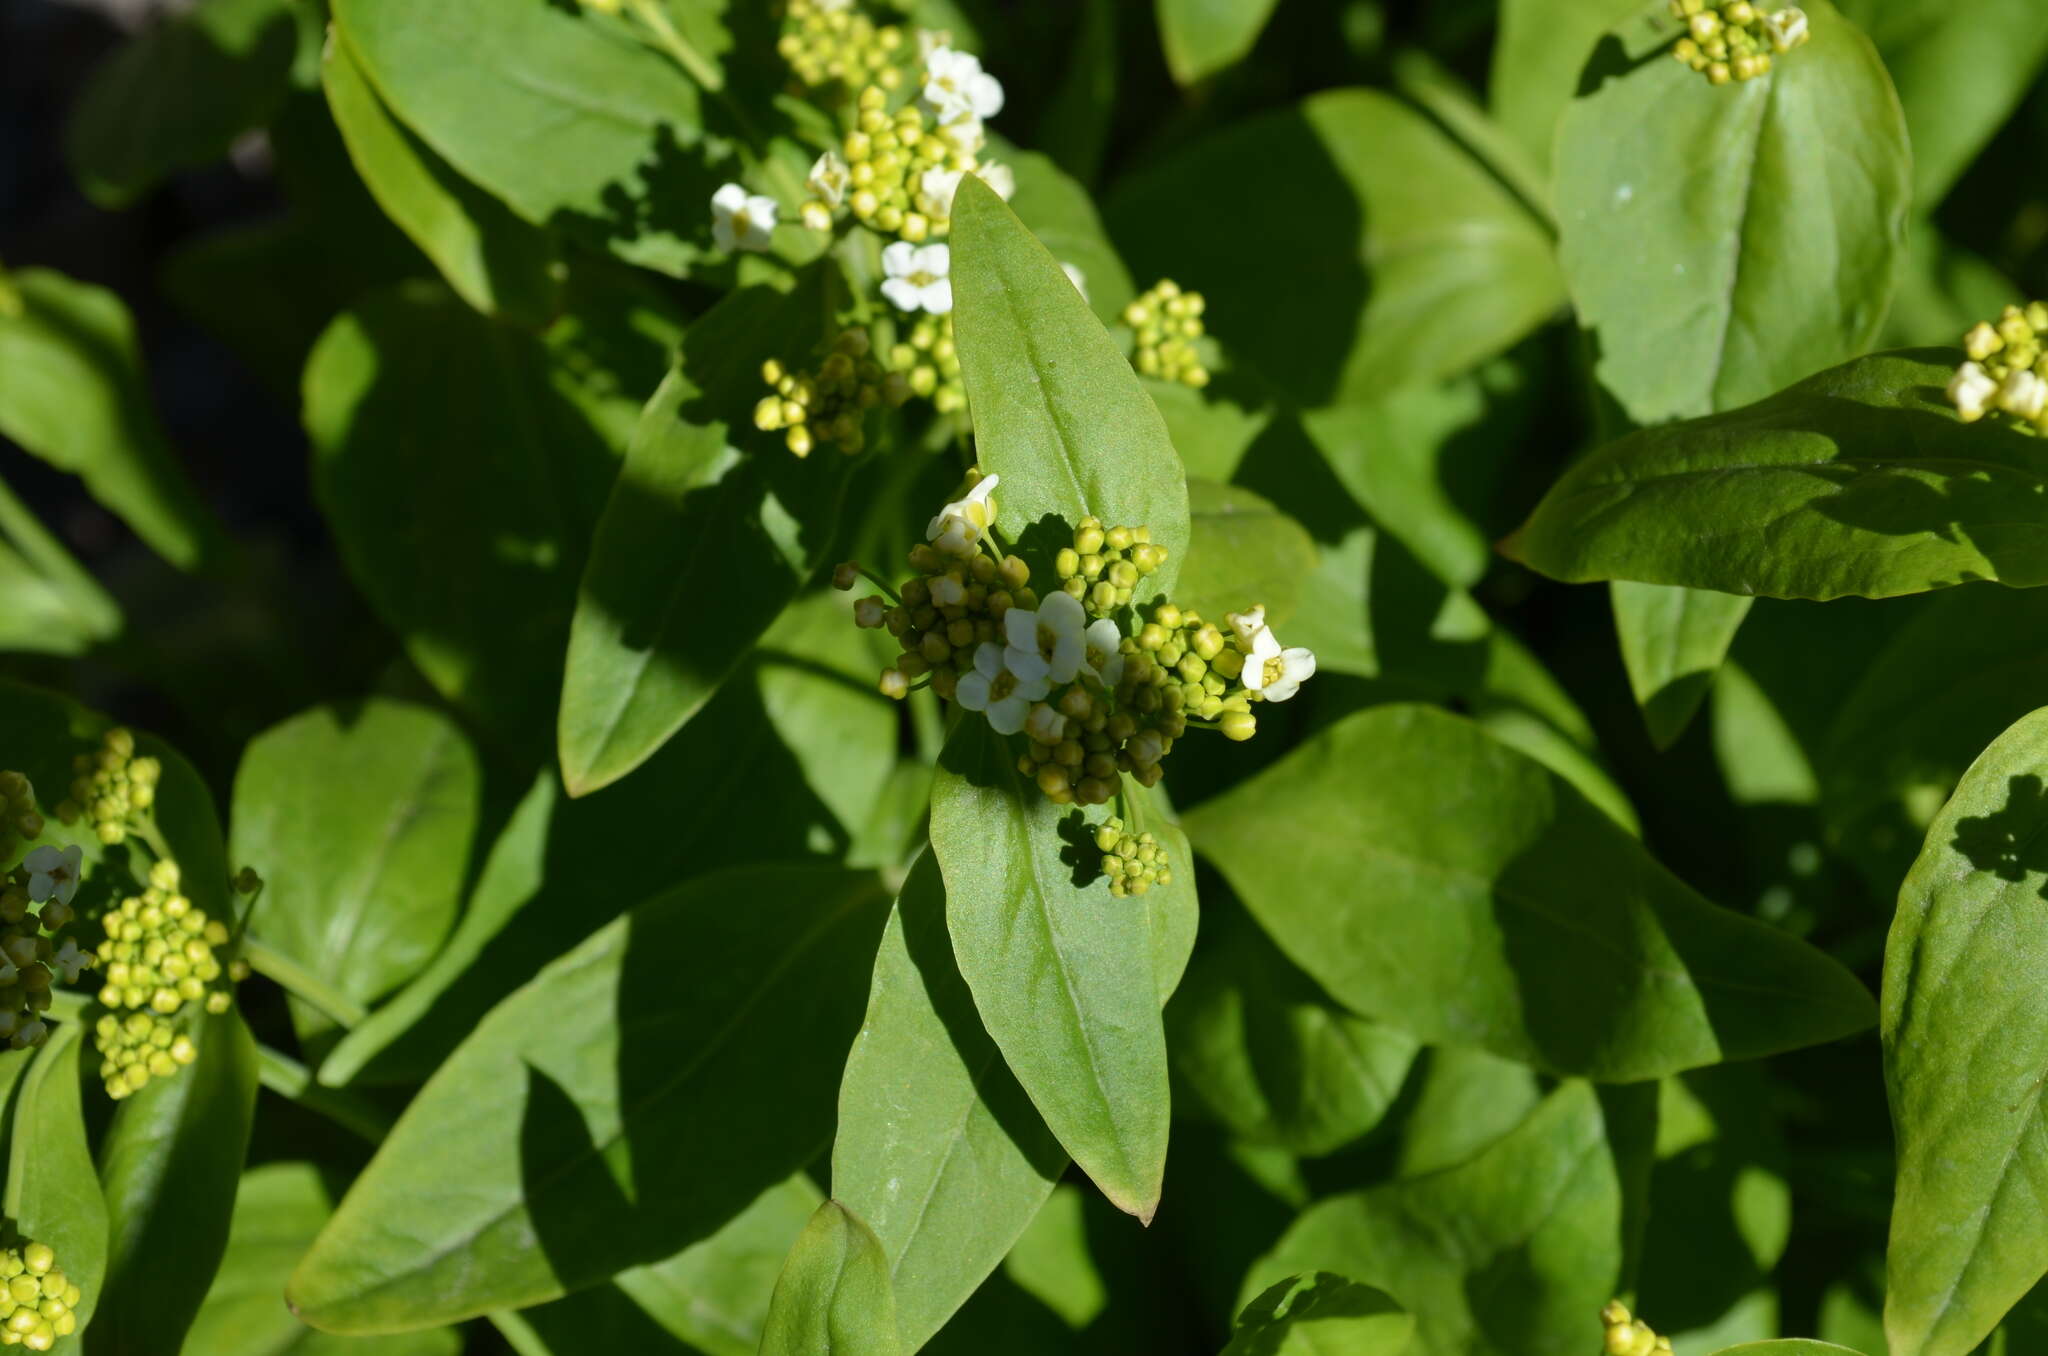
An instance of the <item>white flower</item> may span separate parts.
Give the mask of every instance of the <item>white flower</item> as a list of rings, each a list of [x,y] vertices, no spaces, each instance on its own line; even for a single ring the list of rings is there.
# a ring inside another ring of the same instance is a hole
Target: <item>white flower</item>
[[[928,522],[927,539],[942,553],[960,556],[972,555],[982,533],[996,519],[991,496],[1000,479],[998,475],[990,474],[982,477],[961,500],[949,502]]]
[[[1233,630],[1242,649],[1249,653],[1260,633],[1266,630],[1265,611],[1263,605],[1258,605],[1242,613],[1226,613],[1226,620]]]
[[[930,208],[938,216],[950,216],[959,185],[968,171],[934,168],[925,171],[920,180],[921,194],[930,200]],[[973,172],[1006,201],[1013,197],[1016,189],[1014,172],[1008,167],[993,161],[978,166]]]
[[[737,183],[726,183],[712,197],[714,242],[721,251],[743,250],[764,251],[769,248],[779,212],[775,199],[759,195],[749,195],[743,186]]]
[[[1066,275],[1084,300],[1088,299],[1088,290],[1085,272],[1077,266],[1071,263],[1062,262],[1061,266]]]
[[[1079,669],[1086,653],[1085,613],[1080,601],[1063,591],[1054,591],[1035,612],[1013,607],[1003,616],[1008,647],[1004,658],[1009,670],[1026,680],[1049,678],[1056,683],[1072,682]]]
[[[93,957],[79,950],[74,939],[66,938],[64,944],[56,953],[51,962],[52,968],[68,983],[75,983],[81,970],[93,966]]]
[[[992,727],[1000,734],[1011,735],[1025,728],[1033,704],[1048,693],[1051,683],[1043,676],[1033,680],[1024,680],[1006,666],[1003,649],[992,642],[985,642],[976,649],[973,669],[959,678],[954,699],[965,709],[985,712]]]
[[[954,304],[950,279],[950,247],[943,243],[916,246],[904,241],[896,241],[882,250],[882,261],[887,277],[880,287],[883,295],[899,309],[912,312],[923,310],[939,316],[950,312]]]
[[[1998,391],[1998,406],[2006,412],[2030,420],[2038,420],[2048,405],[2048,382],[2028,369],[2016,369],[2008,374]]]
[[[1808,39],[1808,19],[1805,13],[1797,7],[1789,7],[1782,10],[1761,15],[1761,21],[1770,33],[1776,50],[1783,54]]]
[[[1026,729],[1031,738],[1039,743],[1049,745],[1057,744],[1065,737],[1067,720],[1065,716],[1046,703],[1040,702],[1031,707],[1026,723]]]
[[[79,884],[82,865],[82,848],[75,844],[62,849],[47,845],[36,848],[25,857],[22,864],[30,873],[28,892],[31,901],[38,903],[54,898],[67,905],[72,901]]]
[[[828,150],[814,164],[807,179],[807,185],[820,200],[833,207],[841,205],[850,184],[850,168],[836,151]]]
[[[1000,81],[983,71],[978,56],[937,45],[926,54],[923,98],[944,124],[970,118],[980,120],[995,116],[1003,108],[1004,94]]]
[[[1947,395],[1963,422],[1973,422],[1983,417],[1991,400],[1999,391],[1999,384],[1975,361],[1964,363],[1958,368],[1947,389]]]
[[[1007,165],[992,161],[980,164],[974,172],[1006,202],[1013,198],[1016,191],[1016,181],[1014,171]]]
[[[1125,658],[1120,649],[1123,635],[1113,619],[1102,618],[1089,625],[1084,633],[1084,664],[1099,680],[1105,688],[1114,689],[1120,680],[1125,666]]]
[[[964,582],[957,574],[949,573],[934,577],[929,586],[931,602],[936,607],[942,608],[963,605],[966,595]]]
[[[1283,649],[1270,630],[1262,628],[1258,633],[1244,668],[1242,677],[1245,687],[1270,702],[1285,701],[1294,695],[1302,682],[1313,676],[1316,670],[1316,660],[1312,651],[1302,647]]]

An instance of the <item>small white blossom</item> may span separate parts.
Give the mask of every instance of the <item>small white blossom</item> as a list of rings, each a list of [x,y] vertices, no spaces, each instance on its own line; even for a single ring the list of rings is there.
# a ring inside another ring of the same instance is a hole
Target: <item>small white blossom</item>
[[[941,553],[959,556],[972,555],[982,534],[995,519],[994,503],[991,496],[1001,477],[991,474],[982,477],[961,500],[949,502],[928,523],[927,538]]]
[[[850,184],[850,167],[835,150],[827,150],[814,164],[807,179],[807,185],[820,200],[833,207],[841,205]]]
[[[1062,262],[1061,266],[1063,271],[1085,301],[1089,296],[1085,272],[1080,268],[1072,263]]]
[[[1034,703],[1045,696],[1051,687],[1044,676],[1031,681],[1021,678],[1006,666],[1002,647],[985,641],[975,652],[973,669],[959,678],[954,699],[965,709],[984,712],[998,734],[1013,735],[1025,727]]]
[[[969,172],[955,169],[934,168],[925,171],[920,180],[920,192],[930,200],[931,209],[939,216],[950,216],[959,185]],[[1005,202],[1013,197],[1016,189],[1014,172],[1008,167],[994,162],[986,162],[972,172],[988,184]]]
[[[1065,737],[1067,720],[1063,714],[1044,702],[1039,702],[1031,707],[1026,722],[1026,732],[1039,743],[1048,745],[1057,744]]]
[[[1072,682],[1086,656],[1085,611],[1078,600],[1063,591],[1054,591],[1035,612],[1013,607],[1003,616],[1008,647],[1004,659],[1010,671],[1027,680],[1049,678],[1056,683]]]
[[[737,183],[727,183],[712,196],[714,242],[721,251],[745,250],[764,251],[769,248],[779,209],[775,199],[760,195],[749,195],[744,187]]]
[[[89,953],[81,952],[72,938],[66,938],[64,944],[56,953],[51,962],[52,968],[67,983],[75,983],[81,971],[93,965],[93,959]]]
[[[82,848],[75,844],[61,849],[51,845],[41,846],[28,853],[22,864],[29,873],[28,894],[32,902],[39,903],[54,898],[67,905],[72,901],[80,881],[82,866]]]
[[[966,595],[964,583],[957,574],[948,573],[933,578],[929,586],[931,601],[935,607],[950,607],[964,604]]]
[[[1947,389],[1948,398],[1956,408],[1963,422],[1973,422],[1983,417],[1990,402],[1999,392],[1999,384],[1976,362],[1965,362],[1958,368]]]
[[[1114,689],[1121,679],[1125,665],[1125,657],[1121,652],[1122,633],[1113,619],[1102,618],[1089,625],[1084,634],[1084,665],[1095,675],[1105,688]]]
[[[1007,202],[1014,197],[1016,190],[1016,180],[1014,172],[1009,166],[996,162],[990,161],[979,164],[975,172],[1000,198]]]
[[[882,262],[887,276],[881,287],[882,294],[899,309],[911,312],[922,310],[938,316],[951,312],[953,304],[949,246],[943,243],[918,246],[898,240],[882,250]]]
[[[1809,33],[1808,16],[1798,7],[1789,7],[1778,11],[1761,15],[1761,21],[1771,35],[1774,46],[1778,52],[1784,53],[1808,39]]]
[[[1226,620],[1233,630],[1242,649],[1249,653],[1259,634],[1266,630],[1266,614],[1263,605],[1258,605],[1242,613],[1226,613]]]
[[[2017,369],[2009,373],[1999,388],[1997,399],[1999,408],[2006,412],[2028,420],[2038,420],[2048,405],[2048,382],[2029,369]]]
[[[1270,629],[1260,629],[1246,662],[1242,676],[1245,687],[1270,702],[1287,701],[1316,670],[1316,660],[1312,651],[1304,647],[1282,648]]]
[[[925,101],[943,124],[969,119],[984,120],[999,113],[1004,103],[1004,91],[999,81],[984,71],[978,56],[937,45],[925,55],[925,81],[922,92]]]

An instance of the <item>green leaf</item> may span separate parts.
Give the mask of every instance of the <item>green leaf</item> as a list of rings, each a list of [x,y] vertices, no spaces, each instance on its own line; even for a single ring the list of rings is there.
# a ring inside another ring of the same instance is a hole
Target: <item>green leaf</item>
[[[1050,1310],[1068,1328],[1078,1333],[1088,1328],[1112,1302],[1104,1276],[1089,1246],[1088,1195],[1071,1183],[1057,1186],[1003,1260],[1003,1278]]]
[[[1559,255],[1583,327],[1595,333],[1598,379],[1639,425],[1745,406],[1802,377],[1869,350],[1883,324],[1903,258],[1912,169],[1903,114],[1877,52],[1826,0],[1813,0],[1810,43],[1780,57],[1767,77],[1718,88],[1666,53],[1678,29],[1667,13],[1646,8],[1603,40],[1557,130],[1556,201],[1561,230]]]
[[[1149,525],[1153,541],[1169,548],[1169,559],[1141,588],[1162,595],[1172,588],[1190,539],[1185,475],[1160,418],[1129,364],[1048,251],[986,185],[970,175],[956,200],[951,239],[959,354],[974,420],[980,466],[1002,477],[1003,528],[1013,539],[1051,514],[1070,528],[1091,513],[1107,525]]]
[[[1635,433],[1585,458],[1565,473],[1503,550],[1543,573],[1572,583],[1611,578],[1786,598],[1889,597],[1985,578],[2024,588],[2048,582],[2048,552],[2040,544],[2044,477],[2037,439],[1989,421],[1963,426],[1942,395],[1958,358],[1940,349],[1868,356],[1827,371],[1746,409]]]
[[[451,720],[427,708],[374,698],[354,708],[318,707],[276,725],[251,742],[236,773],[231,860],[256,867],[268,882],[250,932],[294,961],[325,974],[338,990],[365,1007],[411,978],[432,958],[456,921],[479,812],[481,772],[468,740]],[[300,1030],[308,1031],[308,1014],[300,1013]]]
[[[786,294],[763,286],[737,290],[687,329],[674,365],[639,418],[597,528],[579,588],[568,643],[558,725],[560,761],[572,796],[607,786],[640,765],[700,710],[829,550],[846,469],[837,453],[799,461],[751,423],[751,410],[762,391],[759,366],[816,323],[822,274]],[[718,599],[716,619],[707,616],[703,603]]]
[[[1424,1041],[1474,1044],[1550,1071],[1627,1082],[1832,1040],[1866,1028],[1874,1016],[1869,996],[1851,973],[1820,952],[1756,921],[1710,904],[1656,864],[1634,838],[1539,764],[1491,739],[1470,722],[1426,706],[1386,706],[1356,714],[1323,731],[1266,771],[1190,813],[1189,832],[1282,950],[1349,1009],[1407,1029]]]
[[[2033,1202],[2032,1184],[2048,1171],[2042,1135],[2042,1069],[2048,1066],[2048,1011],[2041,1003],[2040,975],[2048,962],[2048,922],[2042,914],[2047,863],[2040,846],[2048,820],[2048,712],[2037,711],[2012,726],[1978,757],[1927,834],[1925,846],[1903,885],[1885,953],[1883,1027],[1886,1079],[1898,1151],[1898,1170],[1886,1271],[1885,1330],[1893,1356],[1961,1356],[1990,1334],[2005,1314],[2048,1270],[2048,1225]]]
[[[764,865],[710,875],[639,905],[558,960],[491,1012],[413,1101],[294,1274],[289,1293],[301,1317],[326,1331],[374,1334],[454,1321],[493,1309],[541,1302],[668,1256],[716,1229],[825,1146],[832,1129],[831,1085],[858,1022],[867,968],[888,902],[870,877],[832,870]]]
[[[1325,1199],[1310,1207],[1250,1274],[1245,1291],[1257,1294],[1282,1276],[1328,1270],[1398,1294],[1415,1316],[1417,1356],[1575,1356],[1586,1349],[1592,1317],[1612,1294],[1621,1270],[1622,1189],[1609,1149],[1600,1101],[1590,1086],[1574,1081],[1559,1087],[1521,1127],[1466,1163],[1428,1176]]]
[[[1270,1287],[1247,1305],[1236,1321],[1233,1336],[1222,1356],[1312,1356],[1338,1349],[1350,1356],[1395,1356],[1407,1349],[1415,1331],[1415,1318],[1385,1293],[1324,1271],[1293,1276]]]
[[[947,744],[932,794],[931,842],[945,881],[947,919],[956,958],[990,1037],[1068,1154],[1117,1207],[1149,1223],[1161,1193],[1169,1125],[1168,1073],[1146,900],[1113,898],[1099,877],[1077,886],[1075,877],[1096,872],[1089,845],[1065,846],[1083,836],[1061,826],[1084,821],[1080,814],[1054,805],[1018,774],[1008,744],[979,719],[963,721]],[[1176,879],[1193,863],[1174,861]]]
[[[0,622],[0,648],[61,655],[77,655],[119,632],[122,625],[121,609],[6,485],[0,481],[0,587],[10,604]]]
[[[88,1143],[81,1097],[80,1065],[84,1026],[76,1021],[60,1024],[22,1078],[14,1104],[4,1213],[23,1237],[52,1246],[60,1269],[83,1291],[76,1315],[81,1332],[90,1322],[105,1278],[108,1250],[108,1212]],[[57,1349],[77,1349],[77,1342],[62,1342]]]
[[[820,1352],[839,1356],[896,1356],[903,1348],[896,1335],[895,1307],[887,1259],[876,1237],[861,1220],[836,1201],[827,1201],[818,1208],[798,1239],[776,1287],[761,1345],[762,1356],[810,1356]]]
[[[1230,66],[1249,53],[1275,10],[1278,0],[1156,0],[1157,20],[1167,64],[1175,80],[1183,86],[1196,84]]]
[[[241,1178],[224,1258],[183,1346],[183,1356],[220,1356],[223,1352],[251,1356],[453,1356],[463,1348],[461,1334],[445,1328],[380,1338],[335,1338],[302,1325],[280,1299],[293,1266],[331,1214],[331,1202],[318,1168],[307,1162],[273,1162],[250,1170]]]
[[[1831,1353],[1838,1353],[1842,1356],[1861,1356],[1850,1348],[1811,1339],[1780,1339],[1738,1344],[1723,1348],[1713,1356],[1827,1356]]]
[[[461,176],[501,199],[528,223],[562,228],[630,262],[676,274],[685,273],[708,248],[708,197],[729,174],[705,164],[699,88],[669,56],[637,40],[626,27],[547,0],[447,0],[424,12],[408,0],[339,0],[333,6],[335,24],[383,103]]]
[[[1543,1095],[1537,1075],[1524,1064],[1503,1059],[1474,1048],[1445,1046],[1426,1049],[1417,1100],[1395,1130],[1398,1136],[1397,1175],[1406,1178],[1420,1177],[1465,1162],[1514,1130],[1541,1104]]]
[[[503,203],[471,184],[393,118],[364,75],[344,35],[328,43],[321,71],[326,100],[356,169],[379,204],[435,264],[451,287],[473,307],[538,329],[553,318],[558,299],[556,250],[547,235],[514,215]]]
[[[180,568],[192,568],[221,547],[220,531],[194,492],[156,420],[140,358],[133,319],[115,293],[46,270],[34,269],[8,274],[25,304],[17,316],[0,310],[0,433],[59,469],[79,475],[96,498],[128,524],[154,550]]]
[[[1111,136],[1118,74],[1117,0],[1083,0],[1064,76],[1042,112],[1034,141],[1068,173],[1087,183],[1096,183]]]
[[[173,18],[117,51],[91,78],[71,117],[64,147],[73,172],[89,197],[108,210],[125,206],[177,171],[203,165],[224,155],[238,134],[267,122],[286,94],[299,45],[300,7],[294,0],[205,0],[188,14]]]
[[[109,1251],[105,1288],[92,1331],[93,1348],[140,1356],[178,1353],[225,1252],[238,1181],[250,1137],[258,1081],[256,1045],[239,1012],[231,1011],[195,1021],[189,1032],[198,1048],[197,1061],[174,1076],[155,1080],[120,1104],[100,1149],[100,1174],[109,1216]],[[200,873],[180,854],[188,887]]]
[[[1684,731],[1704,699],[1716,673],[1753,601],[1752,597],[1622,581],[1611,585],[1611,600],[1624,663],[1653,745],[1661,750],[1670,748]]]
[[[1191,537],[1187,558],[1173,593],[1175,604],[1221,623],[1225,614],[1264,604],[1269,622],[1277,627],[1289,621],[1299,606],[1303,580],[1316,571],[1318,559],[1314,541],[1299,523],[1250,490],[1203,480],[1188,481]]]
[[[1207,325],[1231,353],[1303,408],[1374,398],[1395,387],[1454,375],[1507,348],[1549,316],[1565,298],[1549,236],[1516,199],[1430,120],[1390,95],[1362,88],[1320,93],[1292,108],[1240,121],[1125,179],[1107,210],[1112,231],[1139,277],[1170,276],[1207,296]]]
[[[1488,86],[1491,111],[1499,125],[1547,170],[1550,165],[1559,118],[1572,100],[1580,75],[1596,44],[1609,28],[1645,8],[1641,0],[1502,0]]]

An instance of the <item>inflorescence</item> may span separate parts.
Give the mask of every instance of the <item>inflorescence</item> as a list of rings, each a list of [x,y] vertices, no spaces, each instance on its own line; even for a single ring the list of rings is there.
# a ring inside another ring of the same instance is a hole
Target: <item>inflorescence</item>
[[[1794,6],[1768,12],[1752,0],[1730,0],[1717,6],[1706,0],[1670,0],[1671,13],[1686,24],[1686,34],[1675,43],[1671,54],[1716,85],[1759,78],[1771,71],[1774,54],[1781,55],[1809,41],[1809,25],[1806,13]]]
[[[27,1241],[0,1250],[0,1346],[21,1345],[32,1351],[50,1351],[58,1339],[73,1333],[77,1326],[75,1311],[84,1297],[78,1284],[56,1267],[56,1253],[47,1243]]]
[[[2011,416],[2035,432],[2048,432],[2048,352],[2044,352],[2044,339],[2048,339],[2048,303],[2036,300],[2023,307],[2008,305],[1995,322],[1981,322],[1964,335],[1963,344],[1967,357],[1947,386],[1947,396],[1965,423],[1978,421],[1994,410]]]
[[[1602,1309],[1600,1317],[1605,1329],[1602,1349],[1606,1356],[1651,1356],[1655,1353],[1668,1353],[1673,1350],[1669,1339],[1658,1335],[1644,1322],[1634,1317],[1621,1301],[1613,1300]]]
[[[91,961],[68,936],[58,945],[58,938],[76,917],[73,902],[84,871],[81,847],[44,844],[27,851],[19,863],[0,877],[0,1036],[12,1050],[41,1046],[50,1031],[42,1016],[52,1005],[52,989],[58,976],[71,983]],[[32,785],[22,773],[0,771],[0,803],[4,803],[4,821],[0,821],[0,858],[11,858],[19,840],[26,842],[41,837],[49,825],[38,810]]]
[[[102,1058],[100,1071],[110,1097],[121,1099],[141,1089],[153,1077],[169,1077],[197,1057],[191,1038],[178,1032],[172,1020],[190,1003],[200,1003],[208,1013],[224,1013],[233,1001],[226,983],[247,977],[246,962],[237,959],[224,965],[216,953],[232,940],[224,922],[209,917],[179,890],[182,876],[175,862],[163,858],[151,866],[147,887],[104,915],[105,940],[97,947],[105,978],[98,1000],[108,1011],[97,1019],[94,1036]]]
[[[1128,304],[1121,317],[1135,335],[1134,367],[1142,374],[1200,389],[1209,383],[1210,373],[1203,364],[1193,342],[1206,334],[1202,318],[1206,302],[1199,292],[1184,291],[1171,279],[1164,279]]]

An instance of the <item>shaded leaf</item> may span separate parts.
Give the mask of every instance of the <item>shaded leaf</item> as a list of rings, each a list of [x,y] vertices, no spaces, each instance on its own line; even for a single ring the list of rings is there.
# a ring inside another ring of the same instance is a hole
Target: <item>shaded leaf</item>
[[[1632,688],[1654,746],[1666,750],[1678,740],[1705,698],[1716,673],[1754,599],[1747,596],[1620,581],[1611,585],[1611,600],[1623,658]]]
[[[1645,8],[1640,0],[1502,0],[1488,88],[1491,111],[1501,127],[1547,170],[1550,164],[1559,118],[1573,98],[1581,73],[1600,38],[1614,25]]]
[[[849,1356],[892,1356],[904,1349],[896,1336],[896,1321],[887,1260],[878,1241],[864,1223],[834,1200],[821,1204],[797,1241],[777,1285],[761,1346],[762,1356],[812,1356],[813,1352]]]
[[[1157,0],[1157,19],[1167,64],[1176,81],[1183,85],[1195,84],[1231,65],[1249,53],[1277,5],[1278,0]]]
[[[1277,627],[1290,620],[1298,608],[1302,581],[1317,569],[1316,545],[1302,526],[1250,490],[1203,480],[1188,481],[1191,536],[1187,559],[1173,593],[1174,603],[1221,624],[1225,614],[1264,604],[1269,623]]]
[[[1396,1356],[1408,1347],[1415,1330],[1415,1319],[1387,1294],[1324,1271],[1283,1279],[1259,1295],[1239,1314],[1231,1342],[1222,1356],[1313,1356],[1336,1348],[1352,1356]]]

